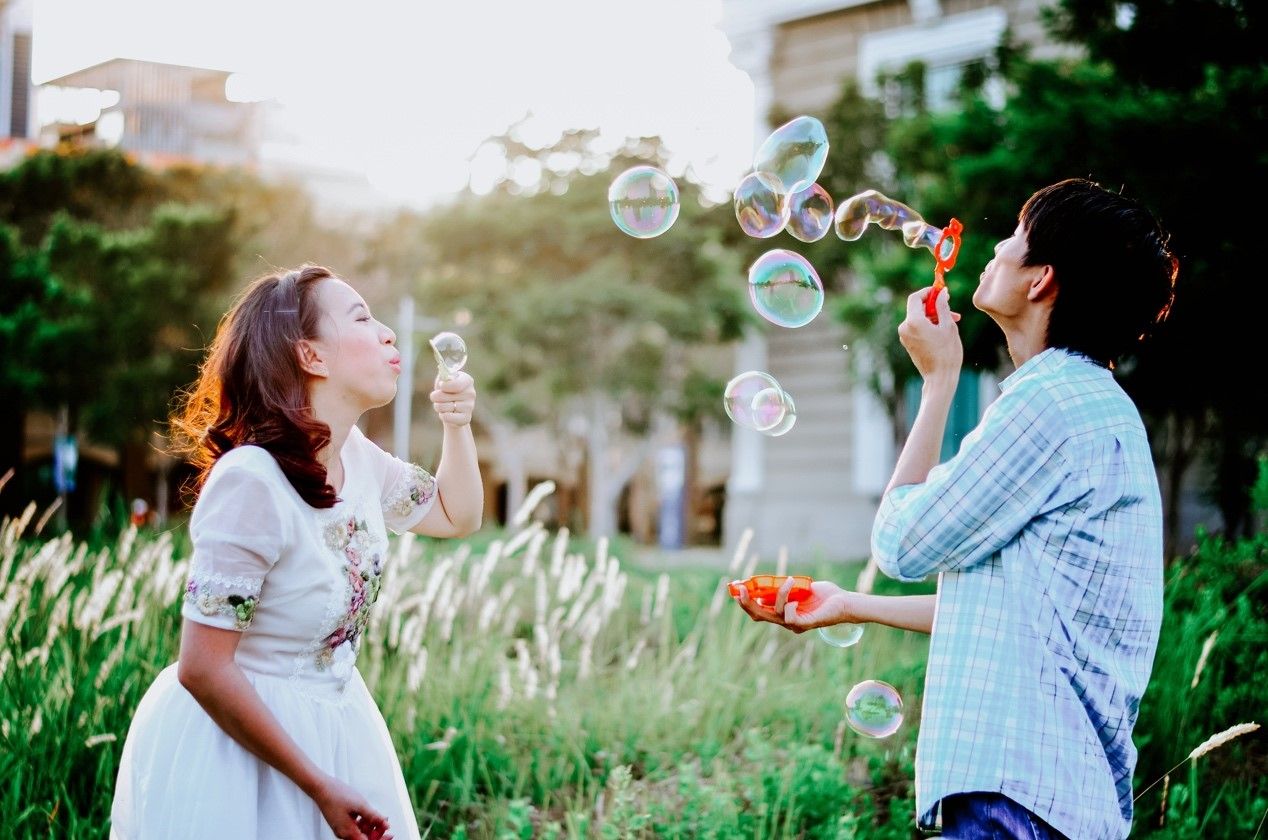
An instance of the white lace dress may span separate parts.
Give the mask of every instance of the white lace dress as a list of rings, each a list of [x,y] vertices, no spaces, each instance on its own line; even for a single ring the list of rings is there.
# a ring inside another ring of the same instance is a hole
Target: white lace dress
[[[400,840],[420,835],[388,729],[354,664],[388,553],[385,526],[401,533],[418,523],[434,503],[437,489],[432,475],[381,450],[354,427],[341,452],[346,478],[336,507],[317,510],[302,501],[268,451],[249,445],[229,451],[216,462],[195,506],[190,527],[195,550],[181,614],[199,623],[243,632],[235,659],[283,728],[319,767],[357,789],[373,807],[389,819],[393,835]],[[283,774],[255,757],[220,728],[177,680],[175,664],[162,671],[140,701],[124,745],[112,809],[112,840],[249,840],[253,838],[333,838],[315,803]]]

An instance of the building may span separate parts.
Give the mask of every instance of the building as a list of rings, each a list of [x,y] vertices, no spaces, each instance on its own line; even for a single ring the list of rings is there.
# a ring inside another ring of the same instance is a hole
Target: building
[[[16,141],[30,140],[36,134],[37,126],[34,105],[34,90],[31,79],[32,45],[32,12],[33,0],[14,0],[10,2],[0,1],[0,137]],[[7,145],[26,145],[19,142]]]
[[[49,140],[81,140],[117,147],[154,166],[172,162],[196,162],[216,165],[253,167],[257,162],[259,145],[258,104],[228,101],[224,85],[231,73],[218,70],[120,58],[116,58],[47,81],[44,87],[69,91],[89,91],[100,95],[101,110],[95,117],[91,114],[81,123],[55,122],[44,129],[56,135]]]
[[[733,429],[731,473],[727,488],[725,541],[733,546],[745,528],[755,529],[755,549],[769,559],[783,546],[796,555],[839,559],[865,557],[869,552],[871,523],[896,458],[891,419],[866,387],[849,381],[844,327],[823,315],[798,330],[769,330],[751,335],[737,350],[735,371],[767,370],[797,399],[798,425],[785,437],[769,438],[740,428]],[[723,25],[732,45],[731,61],[751,77],[755,91],[754,149],[770,133],[769,114],[819,113],[837,97],[844,79],[855,78],[864,92],[878,95],[877,76],[920,60],[926,64],[926,95],[929,102],[954,89],[965,66],[989,58],[1007,29],[1016,41],[1032,45],[1037,58],[1058,53],[1062,48],[1046,41],[1041,22],[1041,0],[729,0],[725,0]],[[961,383],[970,426],[995,394],[993,376]]]

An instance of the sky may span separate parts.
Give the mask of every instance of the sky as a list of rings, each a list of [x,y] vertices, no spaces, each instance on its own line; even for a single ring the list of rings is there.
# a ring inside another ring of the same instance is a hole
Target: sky
[[[234,71],[230,93],[248,98],[266,96],[278,100],[290,140],[264,148],[265,158],[299,161],[364,173],[387,200],[425,206],[471,183],[478,188],[489,181],[487,156],[479,153],[481,141],[531,113],[523,138],[545,146],[564,129],[597,127],[614,146],[627,136],[660,134],[672,152],[671,174],[679,175],[689,162],[699,181],[728,191],[750,166],[754,137],[753,87],[747,76],[729,63],[730,45],[720,28],[723,0],[501,0],[332,3],[324,0],[35,0],[33,75],[36,84],[117,56]]]

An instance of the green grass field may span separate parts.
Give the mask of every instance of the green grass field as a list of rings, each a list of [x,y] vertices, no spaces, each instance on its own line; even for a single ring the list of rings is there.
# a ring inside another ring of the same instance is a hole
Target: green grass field
[[[656,573],[627,565],[606,550],[532,525],[516,532],[480,536],[465,544],[398,538],[360,666],[393,732],[424,836],[482,838],[584,837],[911,838],[914,834],[913,763],[927,637],[869,625],[860,644],[844,650],[749,621],[725,596],[720,583],[753,567],[773,571],[775,563],[740,555],[733,574],[696,570]],[[0,744],[0,837],[106,838],[116,764],[133,710],[154,676],[177,656],[180,600],[188,560],[184,534],[138,534],[131,530],[102,548],[34,534],[33,512],[23,520],[5,523],[0,538]],[[1264,758],[1257,732],[1172,774],[1164,812],[1157,786],[1142,800],[1139,833],[1163,836],[1249,836],[1268,804],[1268,786],[1242,770]],[[1157,701],[1142,710],[1140,788],[1157,778],[1209,734],[1213,710]],[[886,740],[861,737],[843,724],[843,701],[851,685],[871,677],[896,685],[906,702],[904,725]],[[1188,687],[1210,623],[1177,615],[1166,656],[1160,656],[1151,695]],[[1234,717],[1264,705],[1261,678],[1220,713]],[[850,585],[860,567],[823,565],[805,571]],[[1207,680],[1227,677],[1227,663],[1209,651]],[[880,592],[930,592],[934,583],[905,587],[881,581]],[[1221,756],[1240,762],[1215,779],[1206,771]]]

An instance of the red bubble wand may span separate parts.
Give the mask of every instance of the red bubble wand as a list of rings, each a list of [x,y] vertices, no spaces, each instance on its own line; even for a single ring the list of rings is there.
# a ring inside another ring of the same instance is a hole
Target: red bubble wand
[[[936,299],[941,290],[946,287],[944,274],[954,267],[961,244],[962,223],[953,217],[943,230],[934,251],[935,263],[935,278],[933,286],[925,301],[926,315],[934,324],[938,323],[936,307]]]

